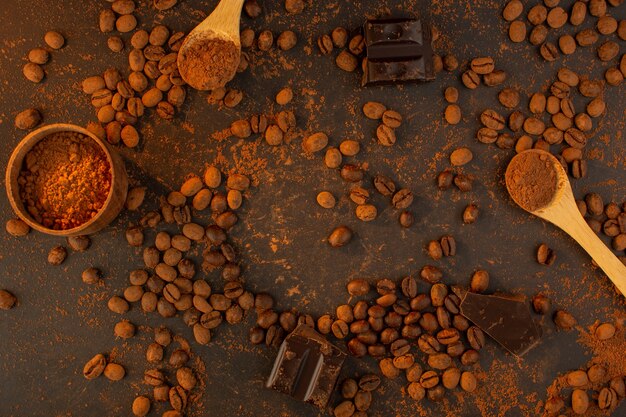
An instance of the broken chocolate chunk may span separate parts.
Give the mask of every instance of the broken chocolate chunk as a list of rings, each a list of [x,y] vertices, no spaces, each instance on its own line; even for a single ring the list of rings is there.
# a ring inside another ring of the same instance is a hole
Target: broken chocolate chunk
[[[291,396],[299,400],[310,403],[320,408],[325,408],[332,394],[344,361],[346,357],[345,353],[329,342],[320,334],[306,324],[301,324],[290,334],[286,337],[281,346],[266,386]]]
[[[485,295],[467,292],[462,299],[461,306],[461,314],[467,318],[511,353],[521,357],[539,342],[541,335],[541,331],[532,318],[529,306],[526,301],[497,295]]]
[[[431,43],[432,38],[430,27],[417,19],[409,18],[388,18],[382,19],[368,20],[364,27],[366,54],[363,65],[364,73],[362,84],[367,85],[388,84],[410,82],[431,81],[435,79],[435,73],[433,65],[433,53]]]

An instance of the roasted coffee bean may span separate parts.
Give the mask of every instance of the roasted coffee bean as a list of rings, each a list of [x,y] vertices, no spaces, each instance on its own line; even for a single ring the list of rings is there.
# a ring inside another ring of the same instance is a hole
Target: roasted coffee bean
[[[353,234],[351,229],[346,226],[337,226],[331,233],[328,238],[328,242],[331,246],[336,248],[344,246],[349,243],[352,238]]]
[[[443,255],[447,257],[456,255],[456,242],[453,236],[443,236],[440,240]]]
[[[362,279],[352,279],[347,285],[347,290],[350,295],[355,296],[360,296],[365,295],[369,292],[370,288],[369,284],[366,280]]]
[[[401,289],[404,296],[409,298],[413,298],[417,296],[417,292],[418,290],[417,286],[417,282],[413,277],[409,276],[406,276],[401,282]]]
[[[479,362],[480,356],[478,351],[473,349],[467,349],[461,356],[461,363],[465,366],[469,366]]]
[[[477,131],[477,139],[482,143],[488,144],[496,142],[498,135],[498,133],[493,129],[485,127],[482,128]]]
[[[590,382],[594,384],[597,384],[601,382],[606,382],[606,378],[608,371],[604,366],[598,364],[594,364],[587,370],[587,374]]]
[[[112,381],[118,381],[124,378],[126,371],[121,365],[114,363],[109,362],[106,366],[103,373],[105,377]]]
[[[426,393],[426,391],[423,386],[419,382],[415,381],[416,382],[411,382],[407,388],[407,392],[410,397],[414,400],[419,402],[420,401],[425,397]]]
[[[148,384],[148,385],[157,386],[162,386],[166,379],[162,372],[157,369],[149,369],[144,372],[144,382]]]
[[[572,409],[575,414],[585,414],[588,409],[589,405],[589,398],[585,390],[579,389],[575,389],[572,393],[571,404],[572,402]]]
[[[317,43],[318,47],[322,55],[327,55],[331,53],[333,49],[333,44],[332,39],[329,35],[325,34],[323,34],[318,38]]]
[[[86,363],[83,369],[83,374],[86,379],[94,379],[98,377],[103,373],[106,366],[106,360],[103,354],[97,354]]]
[[[460,335],[457,329],[453,328],[449,328],[447,329],[443,329],[438,332],[436,336],[439,343],[446,345],[450,345],[459,341]]]
[[[556,325],[560,328],[564,330],[569,330],[576,326],[577,322],[573,315],[563,310],[557,310],[554,316],[554,321]]]
[[[249,339],[252,344],[262,344],[265,339],[265,332],[262,328],[258,327],[255,327],[251,329],[250,328]]]
[[[484,126],[492,129],[498,131],[505,127],[505,119],[499,114],[493,110],[489,109],[483,111],[480,117],[480,119]]]
[[[462,116],[461,108],[456,104],[447,105],[444,113],[444,117],[447,123],[453,125],[460,123]]]
[[[469,343],[471,347],[475,350],[479,351],[484,346],[485,342],[485,338],[484,334],[482,330],[476,326],[471,326],[467,331],[466,335]]]
[[[549,42],[545,42],[541,45],[540,49],[540,53],[544,60],[549,61],[555,61],[559,54],[557,48],[553,43]]]
[[[612,388],[603,387],[600,391],[598,397],[598,407],[602,410],[606,410],[612,408],[617,405],[618,401],[617,394]]]
[[[480,84],[480,78],[478,74],[472,70],[470,69],[469,69],[464,72],[463,73],[461,78],[462,82],[467,88],[472,89],[476,89]]]
[[[433,306],[438,307],[443,305],[445,298],[448,294],[448,288],[445,284],[439,283],[435,283],[431,288],[430,292],[431,302]]]
[[[419,320],[419,324],[425,332],[432,332],[436,331],[439,326],[437,319],[435,315],[429,312],[427,313],[423,313],[420,319]]]
[[[340,175],[342,179],[348,182],[358,182],[362,180],[364,175],[363,170],[359,167],[355,165],[349,164],[345,164],[340,171]]]
[[[472,372],[466,371],[461,374],[460,385],[463,390],[467,392],[472,392],[476,390],[477,386],[477,382],[476,378]]]
[[[437,267],[429,265],[425,265],[420,272],[420,277],[429,283],[434,284],[440,281],[443,275],[441,271]]]
[[[426,371],[421,375],[420,380],[420,385],[424,388],[428,389],[433,388],[439,383],[439,377],[435,371]]]
[[[537,260],[539,264],[546,265],[552,265],[556,259],[556,253],[545,244],[541,244],[537,250]]]
[[[527,30],[525,23],[522,21],[517,20],[510,23],[508,32],[509,38],[512,42],[517,43],[523,42],[526,38]]]
[[[190,391],[196,386],[197,380],[193,372],[190,368],[186,367],[180,367],[176,372],[176,378],[180,386],[186,390]]]
[[[454,177],[454,183],[457,188],[462,192],[468,192],[472,190],[473,184],[472,186],[473,181],[472,178],[467,175],[463,174],[459,174]]]
[[[483,76],[483,80],[486,86],[492,87],[495,86],[502,84],[506,80],[507,76],[506,72],[502,70],[494,70],[494,71],[490,73]]]
[[[280,326],[276,325],[272,325],[267,329],[265,337],[265,342],[266,346],[279,347],[282,342],[284,338],[284,330]]]
[[[336,320],[332,323],[331,330],[333,334],[336,338],[341,339],[345,338],[348,334],[349,330],[348,325],[347,323],[341,320]]]
[[[159,344],[155,342],[149,345],[146,351],[146,360],[150,363],[155,363],[160,362],[163,358],[164,350],[163,352],[163,347]]]
[[[429,355],[437,353],[441,350],[441,346],[437,339],[431,335],[427,334],[422,334],[418,339],[418,346],[421,351]]]
[[[623,378],[618,376],[611,379],[610,384],[610,388],[615,391],[618,396],[622,398],[626,396],[626,386]]]
[[[132,412],[135,416],[140,417],[145,417],[149,413],[151,406],[150,399],[145,396],[139,396],[134,399],[132,406]]]
[[[603,323],[598,326],[594,332],[597,339],[602,340],[607,340],[611,338],[615,335],[616,330],[615,326],[611,323]]]
[[[397,140],[395,132],[393,129],[384,124],[380,124],[376,131],[376,136],[380,144],[384,146],[392,146]]]
[[[370,119],[375,120],[381,119],[383,115],[387,108],[381,103],[377,102],[373,102],[369,101],[371,102],[366,102],[363,106],[362,110],[365,116]]]
[[[350,399],[354,398],[356,394],[359,390],[359,388],[356,381],[352,378],[348,378],[342,382],[341,387],[341,394],[344,399]]]

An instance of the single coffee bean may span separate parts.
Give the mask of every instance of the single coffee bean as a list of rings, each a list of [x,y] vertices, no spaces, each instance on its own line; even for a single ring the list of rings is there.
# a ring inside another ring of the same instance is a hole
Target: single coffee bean
[[[486,86],[491,87],[496,86],[502,84],[506,80],[507,76],[506,72],[502,70],[494,70],[494,71],[490,73],[483,76],[483,80]]]
[[[162,386],[165,381],[165,377],[162,372],[157,369],[149,369],[144,372],[144,382],[148,384],[148,385],[157,386]]]
[[[563,310],[559,310],[555,313],[554,320],[555,324],[561,329],[565,330],[569,330],[576,326],[577,322],[573,315]]]
[[[109,380],[114,381],[118,381],[124,378],[126,372],[124,368],[120,365],[115,363],[108,363],[105,368],[103,373]]]
[[[497,131],[502,130],[505,126],[505,119],[499,114],[493,110],[489,109],[483,111],[480,117],[480,119],[484,126]]]
[[[453,125],[460,123],[462,116],[461,108],[456,104],[447,105],[444,113],[444,117],[447,123]]]
[[[462,192],[468,192],[472,190],[473,184],[472,186],[473,181],[471,177],[467,175],[463,174],[459,174],[454,177],[454,183],[457,188]]]
[[[370,119],[375,120],[381,119],[384,113],[387,109],[382,103],[376,102],[366,102],[363,106],[362,110],[365,116]]]
[[[393,129],[388,126],[384,124],[380,124],[376,131],[376,136],[380,144],[384,146],[391,146],[395,143],[397,138]]]
[[[553,43],[549,42],[545,42],[541,45],[540,49],[540,53],[541,55],[544,59],[545,60],[550,62],[556,60],[559,54],[557,48]]]
[[[86,379],[94,379],[98,377],[103,373],[106,366],[106,360],[103,354],[97,354],[86,363],[83,369],[83,374]]]
[[[611,338],[615,335],[616,330],[615,326],[611,323],[603,323],[598,326],[595,331],[595,336],[600,340],[607,340]]]
[[[349,243],[352,238],[353,234],[352,230],[346,226],[337,226],[331,233],[328,238],[328,243],[333,247],[340,247],[344,246]]]
[[[579,389],[575,389],[572,393],[571,404],[572,402],[572,409],[575,414],[585,414],[588,409],[589,405],[589,398],[585,390]]]
[[[478,74],[474,71],[471,68],[463,73],[461,78],[462,82],[467,88],[472,89],[476,89],[480,84],[480,78]]]
[[[512,42],[517,43],[523,42],[526,38],[527,30],[526,26],[524,22],[519,20],[511,22],[509,26],[508,32],[509,38]]]
[[[606,368],[602,365],[594,364],[587,370],[587,374],[590,382],[594,384],[597,384],[601,382],[606,382],[606,377],[608,372]]]
[[[462,389],[467,392],[472,392],[476,390],[477,386],[477,382],[476,378],[472,372],[466,371],[461,374],[460,384]]]
[[[539,264],[546,265],[552,265],[556,259],[556,253],[545,244],[541,244],[537,250],[537,260]]]

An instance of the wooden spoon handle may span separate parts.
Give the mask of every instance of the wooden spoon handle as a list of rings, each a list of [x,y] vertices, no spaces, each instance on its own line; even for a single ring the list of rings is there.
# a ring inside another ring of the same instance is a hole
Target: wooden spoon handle
[[[626,267],[590,228],[579,213],[575,213],[578,215],[567,216],[569,221],[562,222],[559,226],[578,242],[595,261],[624,296],[626,297]]]
[[[235,39],[239,39],[239,33],[241,13],[244,1],[245,0],[221,0],[209,17],[205,20],[206,24],[216,30],[225,32],[232,36]]]

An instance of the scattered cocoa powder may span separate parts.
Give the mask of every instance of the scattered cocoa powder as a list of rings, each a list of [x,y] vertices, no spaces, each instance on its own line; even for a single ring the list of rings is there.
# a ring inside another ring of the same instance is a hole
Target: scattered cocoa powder
[[[527,211],[534,211],[546,206],[552,199],[557,189],[557,172],[549,156],[534,152],[526,152],[516,156],[510,163],[506,173],[506,184],[510,194],[514,201]]]

